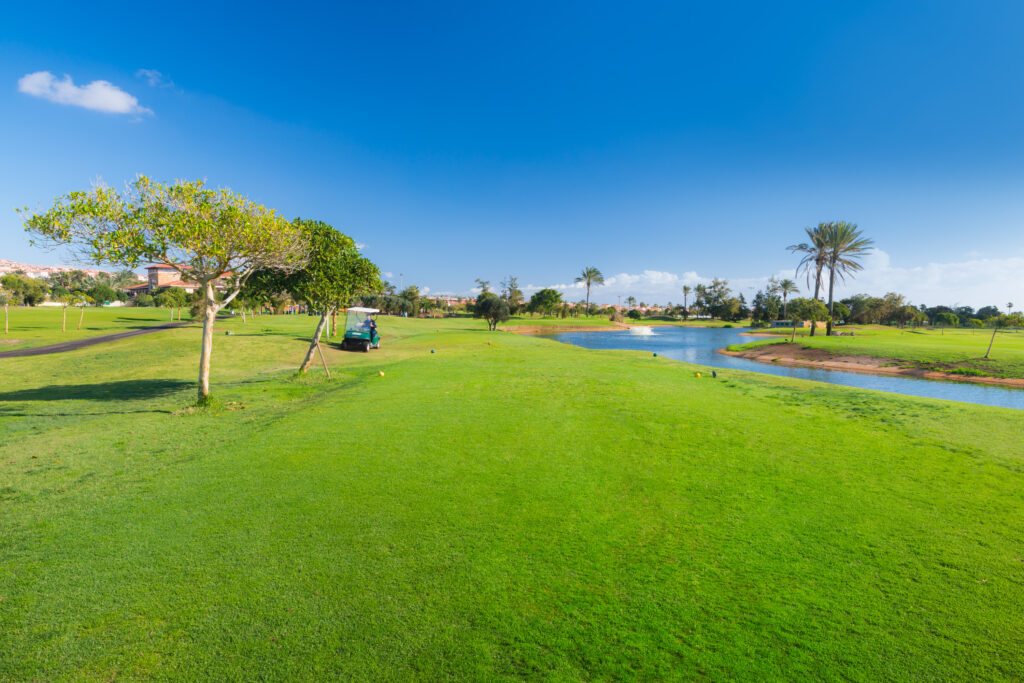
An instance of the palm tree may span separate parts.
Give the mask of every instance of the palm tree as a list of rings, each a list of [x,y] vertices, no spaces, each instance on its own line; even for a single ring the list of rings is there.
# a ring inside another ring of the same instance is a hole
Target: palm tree
[[[864,237],[857,225],[843,221],[828,223],[825,231],[826,259],[830,279],[828,300],[829,316],[827,323],[826,335],[831,335],[832,327],[832,317],[834,313],[834,285],[837,275],[844,280],[846,276],[861,270],[862,266],[859,260],[870,248],[873,243],[872,239]]]
[[[691,286],[685,284],[682,289],[684,296],[684,304],[683,306],[684,310],[688,310],[687,299],[688,301],[688,295],[693,291]]]
[[[788,303],[787,299],[789,294],[794,294],[800,292],[794,281],[789,279],[783,279],[777,283],[776,288],[777,292],[781,295],[784,305],[783,319],[788,320]]]
[[[820,222],[816,227],[806,227],[805,231],[809,241],[787,247],[788,250],[804,255],[796,270],[796,274],[798,278],[802,270],[805,274],[809,288],[811,286],[812,272],[814,280],[814,298],[819,299],[822,272],[827,259],[827,251],[825,239],[829,224]]]
[[[584,268],[579,277],[574,278],[576,283],[585,283],[587,294],[586,298],[587,316],[589,318],[590,294],[592,284],[600,285],[604,284],[604,277],[600,270],[593,266]]]
[[[124,289],[137,283],[139,279],[134,272],[128,269],[124,269],[117,272],[111,280],[110,286],[116,289]]]
[[[636,298],[631,295],[627,297],[627,305],[631,308],[633,308],[636,304]]]

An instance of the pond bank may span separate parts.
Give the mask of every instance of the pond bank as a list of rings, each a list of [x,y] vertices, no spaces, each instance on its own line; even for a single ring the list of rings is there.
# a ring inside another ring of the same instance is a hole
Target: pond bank
[[[897,359],[858,355],[836,354],[824,349],[806,348],[797,343],[787,342],[756,347],[742,351],[718,350],[720,354],[771,364],[881,375],[895,375],[922,379],[950,381],[1024,388],[1024,379],[972,376],[921,368],[900,366]]]

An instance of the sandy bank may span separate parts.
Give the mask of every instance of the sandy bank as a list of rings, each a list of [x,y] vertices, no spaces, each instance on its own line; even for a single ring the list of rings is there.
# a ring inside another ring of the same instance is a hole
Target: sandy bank
[[[758,347],[738,352],[721,349],[719,353],[766,363],[883,375],[896,375],[924,379],[954,381],[1016,387],[1024,388],[1024,379],[971,376],[962,375],[934,370],[894,365],[899,362],[894,359],[855,355],[839,355],[823,349],[805,348],[798,343],[789,342]]]

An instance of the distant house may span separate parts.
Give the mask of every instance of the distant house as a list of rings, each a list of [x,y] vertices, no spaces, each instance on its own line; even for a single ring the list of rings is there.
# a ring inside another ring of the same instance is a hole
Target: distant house
[[[194,293],[199,287],[198,283],[181,279],[181,275],[176,268],[163,264],[155,264],[146,267],[147,275],[147,282],[125,288],[126,292],[133,297],[139,294],[151,294],[162,289],[172,287],[179,288],[190,294]],[[222,280],[218,279],[214,284],[218,289],[223,287]]]

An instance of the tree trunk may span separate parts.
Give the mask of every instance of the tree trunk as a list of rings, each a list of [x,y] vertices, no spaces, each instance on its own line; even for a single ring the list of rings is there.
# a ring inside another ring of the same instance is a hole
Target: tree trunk
[[[793,330],[791,339],[791,343],[795,343],[795,334],[797,325],[795,319],[793,322]]]
[[[84,304],[79,308],[81,308],[80,315],[80,319],[77,326],[77,329],[80,330],[83,322],[84,320],[84,310],[85,306]]]
[[[62,307],[62,332],[66,332],[66,305]]]
[[[994,326],[992,336],[990,339],[990,343],[986,352],[985,358],[988,359],[998,328]]]
[[[829,299],[829,318],[827,321],[826,336],[831,336],[832,332],[832,326],[833,324],[832,319],[834,312],[834,299],[833,301],[834,291],[835,265],[833,263],[830,267]]]
[[[203,310],[204,314],[201,352],[199,372],[198,403],[203,406],[209,402],[210,396],[209,376],[212,351],[212,344],[215,318],[217,310],[212,283],[206,282],[204,286],[204,293]]]
[[[241,309],[242,315],[242,319],[244,325],[246,322],[246,315],[244,305]]]
[[[326,311],[321,317],[318,323],[306,355],[298,372],[303,373],[307,372],[311,364],[324,328],[328,321],[329,315]]]
[[[330,334],[329,336],[333,337],[337,336],[337,308],[332,309],[331,316],[331,321]]]
[[[8,304],[5,303],[4,306],[5,321],[4,330],[5,335],[9,333],[8,318]]]
[[[586,317],[590,317],[589,309],[590,289],[590,285],[588,282],[587,286],[586,309]]]

